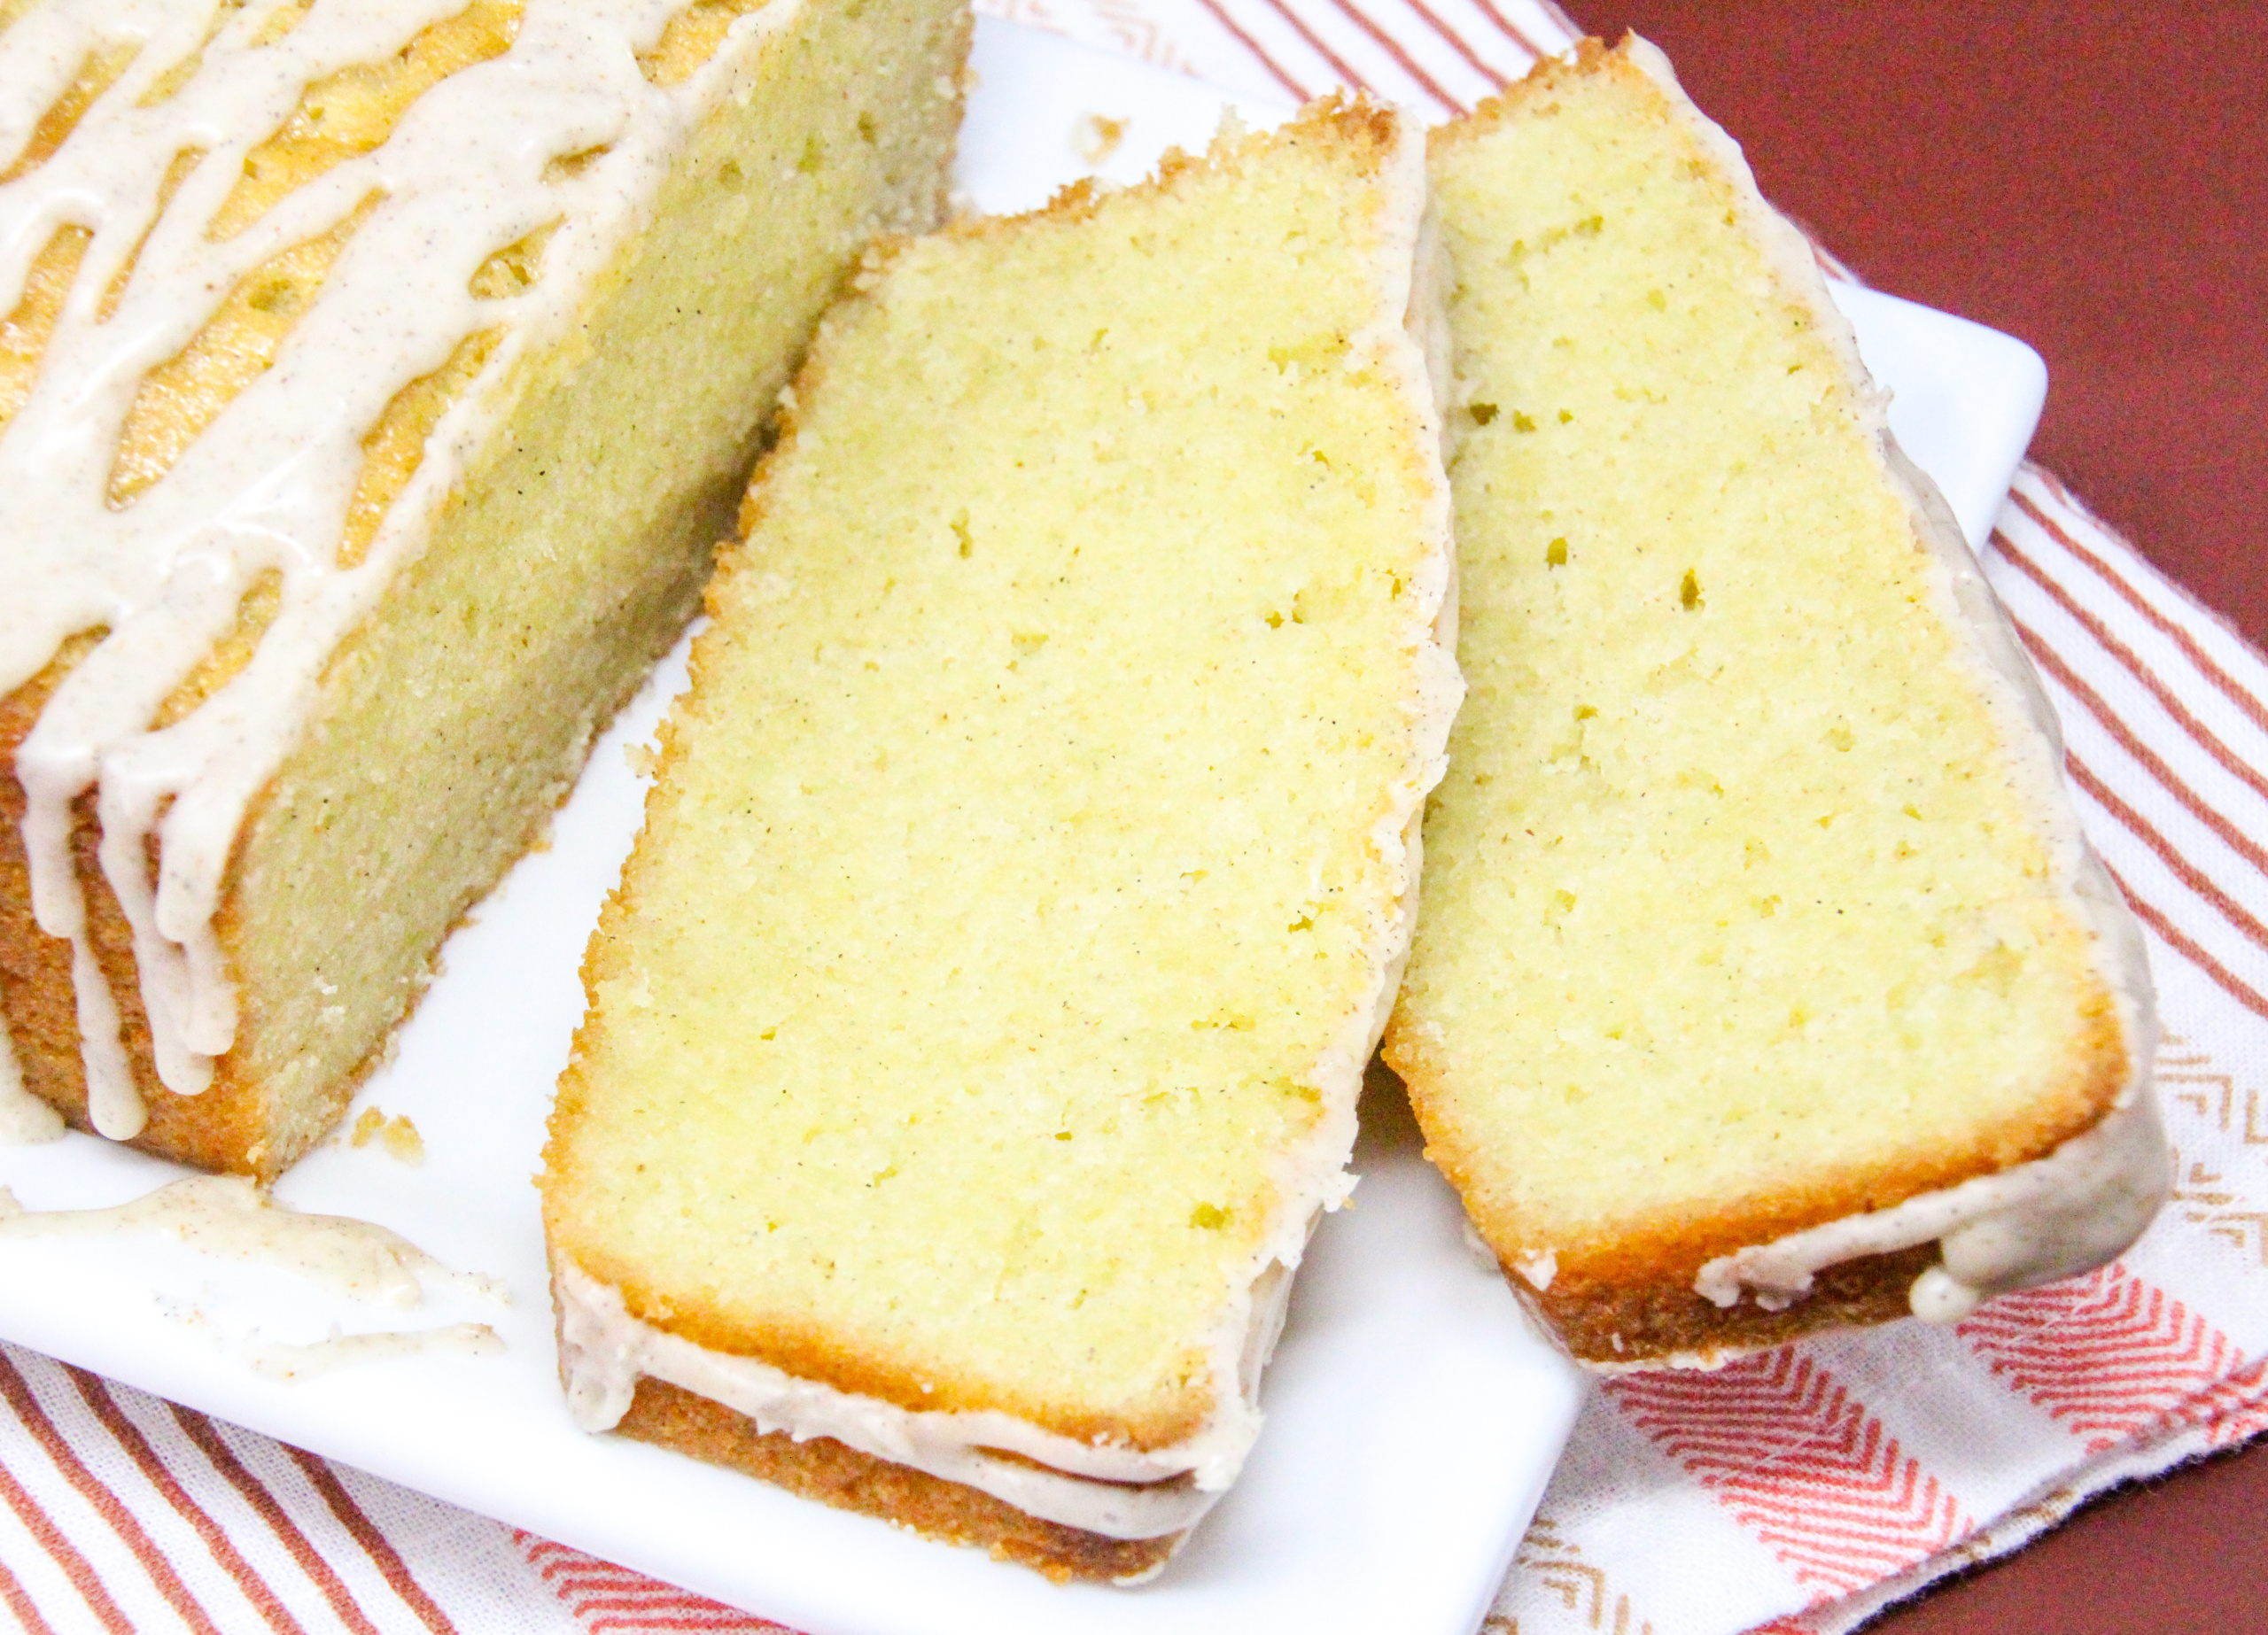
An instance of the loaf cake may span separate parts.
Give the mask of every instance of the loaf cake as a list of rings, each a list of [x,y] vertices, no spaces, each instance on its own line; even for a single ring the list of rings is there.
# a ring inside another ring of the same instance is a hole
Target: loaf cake
[[[470,0],[469,4],[35,0],[0,14],[0,492],[7,495],[0,597],[0,997],[19,1085],[80,1125],[198,1165],[271,1177],[328,1129],[422,988],[449,926],[540,834],[594,734],[688,618],[762,437],[760,419],[872,236],[934,223],[956,123],[969,18],[959,0]]]
[[[1440,770],[1458,683],[1436,630],[1449,582],[1449,502],[1426,365],[1405,327],[1424,190],[1419,133],[1380,107],[1329,101],[1270,136],[1225,132],[1202,161],[1169,154],[1158,179],[1127,191],[1069,190],[1034,216],[968,223],[889,249],[825,323],[712,589],[692,680],[665,728],[644,830],[586,953],[587,1013],[558,1090],[542,1182],[567,1387],[575,1415],[1063,1577],[1129,1581],[1154,1570],[1235,1475],[1258,1429],[1257,1383],[1312,1221],[1345,1195],[1359,1081],[1384,1019],[1415,903],[1415,818]]]
[[[1760,199],[1736,148],[1684,99],[1660,53],[1635,39],[1612,52],[1590,42],[1433,138],[1430,167],[1449,255],[1456,405],[1448,415],[1460,562],[1460,659],[1472,688],[1427,823],[1424,910],[1386,1054],[1408,1083],[1430,1148],[1514,1285],[1577,1358],[1599,1366],[1709,1362],[1812,1329],[1915,1313],[1951,1321],[1992,1293],[2093,1267],[2139,1234],[2166,1188],[2166,1158],[2150,1096],[2153,1001],[2139,932],[2078,831],[2052,715],[1938,493],[1892,444],[1884,410],[1801,237]]]

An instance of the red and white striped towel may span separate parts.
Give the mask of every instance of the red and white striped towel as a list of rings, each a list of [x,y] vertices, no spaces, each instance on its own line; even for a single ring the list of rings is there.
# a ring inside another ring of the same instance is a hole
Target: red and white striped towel
[[[2179,1164],[2176,1199],[2131,1255],[2093,1276],[1997,1301],[1951,1330],[1910,1325],[1806,1343],[1712,1375],[1624,1378],[1596,1391],[1487,1626],[1501,1635],[1838,1632],[1934,1577],[2018,1546],[2099,1490],[2268,1430],[2268,663],[2100,524],[2047,474],[2027,469],[2004,511],[1986,568],[2062,710],[2084,818],[2148,930],[2168,1031],[2158,1073]],[[25,1630],[516,1632],[777,1631],[779,1627],[18,1349],[0,1349],[0,1605]],[[1258,96],[1305,97],[1338,83],[1361,84],[1438,118],[1463,110],[1575,33],[1556,7],[1524,0],[986,0],[981,9]]]

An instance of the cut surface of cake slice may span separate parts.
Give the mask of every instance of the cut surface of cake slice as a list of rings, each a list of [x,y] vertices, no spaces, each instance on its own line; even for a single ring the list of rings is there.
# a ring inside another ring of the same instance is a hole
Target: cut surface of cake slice
[[[1427,370],[1406,325],[1423,197],[1422,138],[1376,106],[1321,103],[1273,136],[1223,135],[1202,161],[1170,154],[1157,181],[895,246],[826,322],[714,586],[688,691],[667,725],[644,830],[586,957],[589,1011],[559,1089],[543,1183],[568,1390],[578,1414],[1055,1574],[1124,1581],[1153,1571],[1236,1474],[1258,1429],[1257,1381],[1313,1220],[1345,1195],[1356,1096],[1415,910],[1414,820],[1440,767],[1458,684],[1436,627],[1449,587],[1448,498]]]
[[[475,0],[462,5],[38,0],[0,24],[0,492],[7,495],[0,585],[0,1072],[75,1123],[196,1164],[272,1176],[328,1129],[425,982],[448,927],[540,833],[594,735],[688,618],[763,434],[762,415],[873,236],[933,225],[940,212],[970,19],[958,0]]]
[[[1425,908],[1386,1052],[1409,1084],[1430,1145],[1515,1285],[1578,1358],[1598,1364],[1711,1360],[1810,1329],[1916,1313],[1950,1321],[1990,1293],[2093,1267],[2138,1235],[2163,1194],[2166,1160],[2150,1095],[2152,996],[2139,931],[2078,829],[2052,715],[1941,499],[1891,442],[1884,410],[1801,237],[1761,201],[1735,146],[1684,99],[1660,53],[1635,40],[1612,52],[1590,42],[1433,138],[1430,167],[1453,272],[1449,303],[1459,406],[1449,411],[1460,559],[1460,657],[1472,690],[1427,823]]]

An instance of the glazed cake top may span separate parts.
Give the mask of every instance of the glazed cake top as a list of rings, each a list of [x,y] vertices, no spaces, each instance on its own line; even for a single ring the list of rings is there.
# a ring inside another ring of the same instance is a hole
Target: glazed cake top
[[[685,0],[47,0],[0,12],[0,490],[11,497],[0,615],[0,696],[35,682],[53,691],[17,756],[35,910],[43,930],[74,941],[91,1117],[104,1133],[128,1137],[142,1125],[113,999],[91,957],[69,845],[74,800],[97,789],[105,872],[132,926],[159,1073],[173,1090],[195,1093],[235,1035],[236,1009],[212,923],[241,818],[293,740],[330,654],[421,543],[527,360],[564,335],[695,119],[726,93],[752,41],[797,3],[685,4]]]

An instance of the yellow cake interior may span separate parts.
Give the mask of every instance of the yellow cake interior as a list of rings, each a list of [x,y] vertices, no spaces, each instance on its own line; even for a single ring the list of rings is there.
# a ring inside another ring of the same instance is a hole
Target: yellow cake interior
[[[2095,1059],[2111,1018],[2084,930],[2058,893],[2035,805],[2009,767],[2008,706],[1992,702],[1974,640],[1953,625],[1943,566],[1920,542],[1907,500],[1888,484],[1866,393],[1812,308],[1776,276],[1728,176],[1645,74],[1612,57],[1594,72],[1551,74],[1434,144],[1431,172],[1456,273],[1449,305],[1464,408],[1451,412],[1466,703],[1427,823],[1424,912],[1388,1054],[1412,1081],[1432,1143],[1507,1262],[1552,1251],[1560,1269],[1627,1270],[1674,1239],[1685,1279],[1704,1257],[2038,1155],[2099,1115],[2108,1093]]]
[[[243,1006],[236,1043],[209,1097],[183,1104],[139,1064],[157,1146],[198,1161],[271,1174],[322,1133],[420,986],[445,931],[540,833],[590,739],[690,614],[761,435],[763,415],[857,254],[875,232],[934,221],[957,117],[967,13],[939,0],[776,0],[786,20],[757,55],[744,87],[708,112],[583,307],[577,334],[502,379],[479,376],[503,329],[476,332],[441,368],[406,386],[364,441],[365,462],[338,558],[351,566],[425,454],[427,433],[474,382],[505,414],[449,498],[422,554],[330,663],[311,722],[240,836],[219,926]],[[308,88],[287,125],[254,150],[211,230],[222,237],[341,160],[377,147],[416,98],[458,70],[508,50],[521,19],[515,0],[478,0],[424,29],[397,58],[349,69]],[[243,283],[183,353],[144,381],[113,471],[113,506],[128,506],[276,355],[356,223],[280,254]],[[68,980],[68,952],[30,928],[12,827],[0,870],[12,901],[9,1003],[31,1088],[74,1112],[85,1104],[66,993],[31,993]],[[0,430],[22,401],[85,237],[69,229],[51,244],[0,338]],[[755,0],[703,0],[678,15],[639,66],[656,85],[680,84],[711,58]],[[183,715],[242,668],[273,606],[272,586],[254,585],[237,630],[165,707]],[[473,279],[483,298],[515,296],[541,280],[548,226],[496,251]],[[97,928],[133,1034],[139,1009],[124,929],[93,877]],[[29,706],[85,647],[82,641],[15,702]],[[99,56],[82,74],[81,95],[120,66]],[[41,135],[59,143],[75,114],[65,105]],[[267,29],[288,32],[306,9],[284,7]]]
[[[1413,810],[1427,717],[1416,685],[1444,562],[1425,523],[1441,482],[1411,376],[1379,365],[1379,145],[1368,117],[1344,112],[1169,169],[1163,183],[918,242],[897,252],[826,324],[786,439],[750,495],[748,541],[725,562],[641,841],[585,965],[593,1006],[561,1089],[545,1183],[553,1248],[625,1294],[633,1314],[698,1342],[912,1409],[998,1408],[1061,1434],[1155,1447],[1191,1435],[1235,1385],[1208,1353],[1296,1192],[1343,1161],[1360,1056],[1401,910],[1397,801]]]

